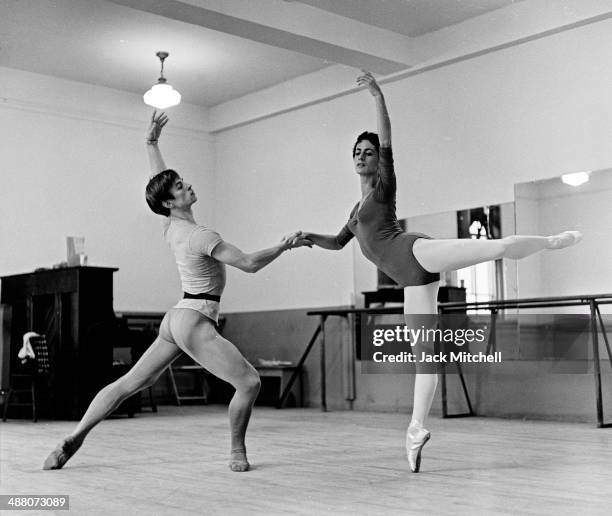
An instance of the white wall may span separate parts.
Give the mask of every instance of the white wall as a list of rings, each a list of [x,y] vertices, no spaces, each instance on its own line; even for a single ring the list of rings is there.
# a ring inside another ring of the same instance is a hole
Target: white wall
[[[391,114],[398,185],[398,214],[399,218],[513,201],[513,184],[585,169],[602,169],[612,164],[612,66],[612,21],[603,21],[385,84],[384,88]],[[375,129],[374,104],[366,92],[357,92],[217,133],[217,200],[218,228],[231,240],[252,249],[276,240],[285,230],[302,229],[333,233],[342,226],[359,195],[358,181],[352,169],[350,150],[355,136],[364,129]],[[227,311],[345,304],[353,292],[351,252],[334,253],[309,249],[294,251],[262,274],[247,278],[231,275],[225,306]]]
[[[347,134],[337,152],[329,152],[329,141],[340,133],[331,105],[318,105],[311,109],[280,116],[217,135],[216,202],[217,228],[224,238],[245,250],[251,251],[275,244],[283,235],[296,230],[336,234],[347,221],[352,204],[359,195],[358,185],[351,181],[351,134]],[[224,305],[225,311],[261,310],[349,304],[354,272],[350,247],[339,252],[304,248],[290,251],[268,267],[253,276],[229,269]]]
[[[114,282],[115,310],[165,310],[174,303],[180,294],[178,276],[171,254],[161,236],[161,218],[149,211],[144,199],[144,189],[149,173],[144,144],[144,134],[150,112],[138,95],[0,67],[0,143],[2,150],[2,216],[0,220],[0,240],[3,244],[0,260],[1,275],[29,272],[38,267],[49,267],[66,259],[66,235],[84,236],[90,265],[118,267]],[[175,168],[192,181],[200,199],[194,212],[201,221],[214,224],[214,148],[207,131],[207,111],[196,106],[180,106],[169,111],[171,122],[166,128],[162,143],[167,165]]]

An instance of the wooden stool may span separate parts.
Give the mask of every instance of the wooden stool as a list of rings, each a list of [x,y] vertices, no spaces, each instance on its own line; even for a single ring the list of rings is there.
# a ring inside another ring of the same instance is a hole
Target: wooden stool
[[[261,377],[272,377],[280,379],[280,386],[277,400],[280,401],[280,398],[289,380],[296,370],[298,370],[299,386],[299,407],[303,407],[303,378],[302,369],[294,365],[275,365],[265,366],[259,365],[255,367]],[[283,408],[278,403],[277,404],[277,408]]]

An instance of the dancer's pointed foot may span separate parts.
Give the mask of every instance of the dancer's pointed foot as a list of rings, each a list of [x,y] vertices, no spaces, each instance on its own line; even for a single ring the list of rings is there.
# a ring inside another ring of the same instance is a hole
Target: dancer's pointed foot
[[[246,450],[242,449],[236,449],[231,451],[230,461],[229,466],[232,471],[237,472],[245,472],[250,469],[250,465],[247,459]]]
[[[564,231],[564,232],[554,235],[548,237],[548,243],[547,248],[552,250],[561,249],[577,244],[582,238],[582,233],[579,231]]]
[[[71,437],[67,437],[52,451],[43,464],[43,470],[61,469],[65,464],[76,452],[82,444],[82,440],[77,440]]]
[[[406,438],[406,449],[409,465],[412,472],[416,473],[420,471],[421,453],[423,448],[430,438],[431,436],[429,431],[422,427],[410,426],[407,431]]]

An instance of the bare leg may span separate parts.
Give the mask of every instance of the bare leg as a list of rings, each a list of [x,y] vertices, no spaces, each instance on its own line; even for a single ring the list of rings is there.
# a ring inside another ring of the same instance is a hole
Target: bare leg
[[[582,235],[576,231],[567,231],[557,235],[549,236],[524,236],[516,235],[497,240],[463,239],[442,239],[438,240],[420,239],[416,240],[413,247],[414,255],[422,266],[429,272],[445,272],[459,269],[484,262],[502,258],[521,259],[546,249],[561,249],[572,245],[580,241]]]
[[[170,320],[170,329],[178,346],[214,375],[230,383],[236,391],[229,405],[229,413],[231,437],[231,451],[230,468],[234,471],[245,471],[249,469],[249,465],[246,454],[245,436],[253,405],[258,394],[260,386],[259,375],[253,366],[246,360],[235,346],[216,332],[212,321],[196,311],[187,309],[173,310],[173,316]]]
[[[412,418],[406,434],[406,446],[408,461],[413,472],[418,472],[420,468],[420,460],[422,448],[429,439],[431,434],[424,428],[427,417],[429,413],[438,383],[438,375],[434,373],[420,373],[418,366],[415,377]],[[404,314],[408,325],[411,318],[415,318],[414,314],[437,314],[437,297],[439,281],[425,285],[404,288]],[[415,326],[421,326],[416,321]]]
[[[94,426],[111,414],[124,400],[136,393],[152,385],[169,365],[178,357],[181,352],[177,345],[159,336],[129,371],[123,376],[100,391],[93,400],[85,414],[71,435],[72,438],[82,441]]]
[[[164,339],[160,335],[131,369],[122,377],[105,387],[95,396],[83,417],[73,432],[63,440],[60,444],[49,456],[43,465],[43,469],[60,469],[82,444],[88,433],[100,422],[110,414],[127,398],[137,392],[153,384],[159,376],[174,359],[182,352],[174,343]]]

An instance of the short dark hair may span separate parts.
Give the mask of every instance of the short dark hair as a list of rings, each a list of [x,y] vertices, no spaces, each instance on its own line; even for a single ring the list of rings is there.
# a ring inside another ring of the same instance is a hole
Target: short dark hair
[[[364,131],[358,136],[353,148],[352,156],[354,157],[355,155],[357,145],[362,141],[365,140],[369,141],[375,148],[378,154],[380,151],[380,143],[379,138],[377,134],[372,132]]]
[[[145,195],[147,204],[154,213],[168,217],[171,210],[163,206],[163,202],[174,198],[171,193],[171,189],[174,185],[175,181],[180,178],[177,172],[171,169],[166,169],[151,178],[146,187]]]

